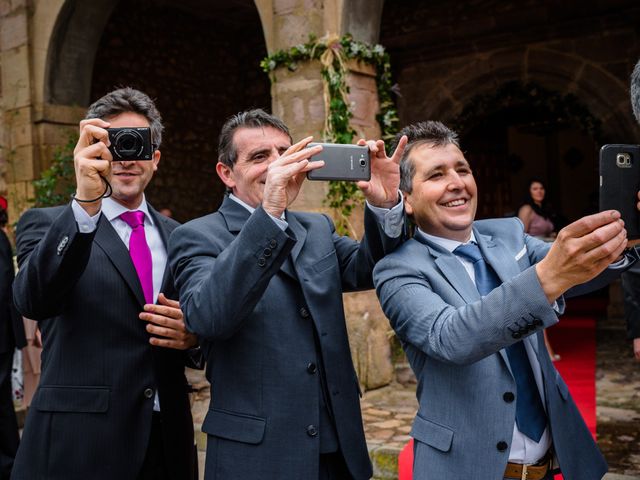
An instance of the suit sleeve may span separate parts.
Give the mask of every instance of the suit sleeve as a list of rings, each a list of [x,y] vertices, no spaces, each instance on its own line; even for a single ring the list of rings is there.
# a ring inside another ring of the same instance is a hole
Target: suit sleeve
[[[630,339],[640,338],[640,266],[637,265],[622,274],[622,286],[624,301],[624,307],[625,319],[627,327],[627,337]]]
[[[341,268],[342,288],[344,292],[364,290],[373,288],[372,272],[375,264],[387,254],[395,250],[406,238],[404,234],[394,238],[388,236],[384,231],[383,227],[369,208],[365,206],[364,213],[364,220],[365,232],[363,238],[359,243],[348,237],[338,235],[335,231],[335,227],[332,221],[326,217],[331,229],[334,244]]]
[[[411,250],[405,249],[380,261],[374,271],[376,287],[383,311],[401,340],[412,345],[429,356],[443,362],[462,365],[471,364],[504,348],[529,335],[558,322],[557,314],[549,303],[542,289],[533,266],[526,268],[481,299],[473,303],[453,305],[444,300],[438,289],[450,288],[446,279],[424,269]],[[543,258],[549,248],[544,243],[525,235],[520,245],[525,247],[531,266]]]
[[[69,300],[70,294],[86,267],[90,256],[95,231],[91,233],[79,233],[71,206],[60,209],[32,209],[24,213],[17,225],[17,251],[19,270],[14,283],[14,301],[19,312],[26,317],[37,320],[53,317],[61,313]]]
[[[178,290],[187,329],[205,339],[223,339],[231,336],[240,329],[262,297],[271,279],[278,271],[295,243],[295,239],[279,228],[260,206],[251,216],[237,236],[232,238],[220,216],[205,217],[202,221],[189,223],[174,230],[169,240],[169,260]]]

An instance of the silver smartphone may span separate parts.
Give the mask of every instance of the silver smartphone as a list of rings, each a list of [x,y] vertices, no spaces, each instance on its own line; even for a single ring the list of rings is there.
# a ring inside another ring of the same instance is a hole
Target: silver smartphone
[[[370,180],[371,175],[370,156],[369,148],[366,146],[361,146],[346,144],[316,143],[310,143],[307,148],[317,145],[321,145],[323,149],[320,153],[311,157],[309,161],[314,161],[323,160],[326,164],[321,168],[307,172],[307,178],[310,180],[317,180],[321,181],[334,180],[349,181]]]

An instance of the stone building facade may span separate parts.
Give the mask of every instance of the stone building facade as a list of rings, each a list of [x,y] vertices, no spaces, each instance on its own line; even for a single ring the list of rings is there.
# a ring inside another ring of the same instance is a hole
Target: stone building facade
[[[12,219],[29,206],[33,193],[32,181],[50,164],[55,148],[75,131],[90,101],[119,85],[133,85],[156,98],[166,124],[161,166],[147,197],[158,207],[170,207],[181,221],[215,210],[224,192],[215,175],[216,139],[220,126],[230,114],[251,107],[269,108],[289,124],[294,138],[321,134],[325,114],[319,65],[303,64],[295,71],[275,70],[272,83],[257,65],[265,55],[306,41],[310,35],[351,33],[356,40],[384,45],[390,53],[399,94],[398,102],[401,124],[429,118],[440,119],[460,129],[469,156],[474,162],[483,198],[481,216],[512,213],[530,175],[546,177],[554,204],[570,219],[592,208],[593,192],[597,190],[597,148],[602,141],[628,143],[640,140],[640,132],[631,115],[628,99],[628,77],[640,54],[640,7],[634,0],[584,1],[525,0],[521,2],[489,0],[434,1],[406,0],[180,0],[0,0],[0,193],[9,195]],[[372,293],[347,296],[347,306],[354,359],[364,385],[370,389],[390,382],[393,377],[388,326]],[[374,137],[380,134],[375,118],[378,102],[373,71],[355,66],[349,76],[354,117],[352,123],[360,135]],[[321,211],[326,185],[308,182],[294,207]]]

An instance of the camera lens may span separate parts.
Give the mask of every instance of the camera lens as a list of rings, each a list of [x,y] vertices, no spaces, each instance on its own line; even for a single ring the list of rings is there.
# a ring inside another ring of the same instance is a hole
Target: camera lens
[[[134,159],[138,158],[144,147],[144,141],[140,133],[132,129],[122,129],[116,136],[113,143],[113,151],[118,159]]]
[[[359,162],[361,167],[365,167],[366,165],[366,160],[363,158],[361,158]]]

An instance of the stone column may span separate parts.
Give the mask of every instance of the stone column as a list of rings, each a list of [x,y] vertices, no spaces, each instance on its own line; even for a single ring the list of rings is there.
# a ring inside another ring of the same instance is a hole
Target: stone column
[[[256,4],[259,10],[265,32],[266,43],[270,53],[307,42],[310,34],[320,38],[327,34],[345,34],[344,28],[354,22],[348,21],[354,8],[363,18],[363,25],[369,25],[356,32],[352,32],[357,40],[372,42],[372,27],[377,40],[382,1],[374,0],[375,8],[366,9],[367,2],[338,0],[257,0]],[[361,381],[366,388],[375,388],[390,383],[393,377],[389,341],[390,329],[373,292],[344,295],[353,358]],[[290,129],[294,141],[309,135],[321,140],[325,117],[325,105],[320,63],[316,61],[300,64],[294,72],[282,67],[273,72],[271,93],[273,113],[283,119]],[[351,122],[359,137],[380,138],[380,129],[375,119],[379,106],[374,68],[355,62],[349,62],[347,80],[350,90],[349,99],[352,103],[353,118]],[[325,205],[327,186],[326,182],[306,182],[293,206],[297,210],[329,212]],[[354,213],[351,218],[358,236],[362,234],[362,209]]]
[[[28,0],[0,0],[0,47],[1,91],[0,143],[2,147],[0,154],[0,192],[7,195],[9,200],[9,217],[16,220],[19,212],[27,205],[27,199],[33,196],[31,182],[33,178],[35,151],[32,125],[33,121],[32,113],[30,55],[28,20]]]

